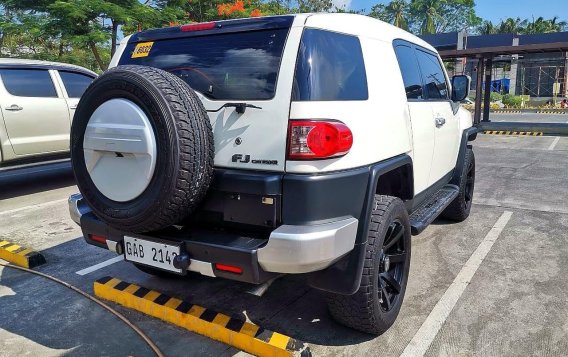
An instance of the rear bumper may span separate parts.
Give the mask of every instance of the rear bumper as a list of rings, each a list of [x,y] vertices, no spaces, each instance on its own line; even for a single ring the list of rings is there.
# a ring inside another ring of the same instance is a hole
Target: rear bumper
[[[342,220],[310,226],[282,225],[271,233],[267,244],[258,250],[258,260],[261,267],[267,271],[286,273],[306,273],[324,269],[353,249],[357,232],[358,220],[351,217]]]
[[[126,234],[148,239],[155,238],[165,240],[182,241],[185,250],[192,260],[188,270],[211,276],[216,276],[253,283],[261,283],[283,273],[297,274],[318,271],[328,267],[354,249],[358,224],[358,220],[352,217],[345,217],[329,222],[311,225],[281,225],[270,233],[269,237],[249,236],[233,232],[222,232],[197,229],[190,231],[169,230],[145,235]],[[125,233],[114,229],[102,222],[93,214],[80,194],[74,194],[69,199],[69,209],[71,218],[81,227],[87,243],[117,252],[122,253],[122,243]],[[243,269],[243,273],[238,275],[214,269],[214,263],[219,263],[238,266]],[[91,239],[89,235],[101,235],[107,238],[106,246]]]

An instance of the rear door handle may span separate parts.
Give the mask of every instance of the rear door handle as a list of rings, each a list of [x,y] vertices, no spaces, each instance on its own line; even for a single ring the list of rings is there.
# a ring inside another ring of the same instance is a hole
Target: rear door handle
[[[437,128],[439,128],[443,126],[446,122],[446,119],[442,117],[437,117],[439,118],[435,118],[435,124]]]
[[[76,107],[79,105],[73,105],[69,107],[71,108],[70,109],[74,110],[78,108]]]
[[[23,107],[21,107],[15,104],[14,104],[10,106],[5,108],[5,110],[10,111],[19,111],[23,110]]]

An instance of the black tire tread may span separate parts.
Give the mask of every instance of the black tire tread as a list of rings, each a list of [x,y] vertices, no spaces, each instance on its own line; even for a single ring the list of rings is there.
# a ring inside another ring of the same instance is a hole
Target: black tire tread
[[[468,218],[472,206],[466,207],[465,202],[465,188],[466,184],[469,165],[473,161],[475,171],[475,159],[474,152],[470,147],[466,148],[464,163],[462,171],[459,178],[459,191],[458,195],[442,213],[441,217],[452,221],[461,222]]]
[[[376,250],[375,245],[382,245],[384,237],[381,236],[382,227],[391,223],[387,221],[390,212],[396,209],[396,206],[404,208],[404,204],[399,198],[390,196],[380,195],[375,195],[374,206],[372,210],[370,219],[363,272],[359,289],[354,295],[328,294],[327,298],[329,311],[334,319],[344,325],[360,331],[372,334],[382,334],[392,325],[392,321],[380,320],[381,314],[377,314],[375,310],[379,306],[376,306],[374,301],[373,274],[375,255]],[[410,229],[409,224],[407,229]]]

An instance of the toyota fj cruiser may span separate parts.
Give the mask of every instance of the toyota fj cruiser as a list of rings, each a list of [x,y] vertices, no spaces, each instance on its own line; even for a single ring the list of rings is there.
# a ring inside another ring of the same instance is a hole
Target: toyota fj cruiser
[[[407,283],[411,250],[411,234],[419,234],[439,215],[458,222],[467,218],[471,209],[475,172],[474,154],[469,143],[477,134],[469,114],[458,105],[467,95],[470,78],[456,75],[450,82],[435,49],[415,36],[378,20],[354,14],[302,14],[193,24],[141,32],[123,40],[108,70],[90,85],[79,104],[72,127],[72,162],[80,193],[69,198],[71,216],[81,227],[87,243],[114,251],[149,274],[184,274],[188,271],[260,285],[284,274],[301,274],[309,285],[327,292],[330,314],[343,324],[368,333],[381,334],[391,326],[400,310]]]

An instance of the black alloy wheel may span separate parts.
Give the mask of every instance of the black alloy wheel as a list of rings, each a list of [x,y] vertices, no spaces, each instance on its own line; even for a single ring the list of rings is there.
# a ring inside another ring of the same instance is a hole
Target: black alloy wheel
[[[396,303],[401,291],[401,286],[405,278],[404,273],[409,270],[404,268],[407,262],[406,255],[405,239],[403,239],[405,231],[405,227],[397,220],[390,225],[387,231],[381,252],[379,271],[379,300],[382,311],[389,312]]]

